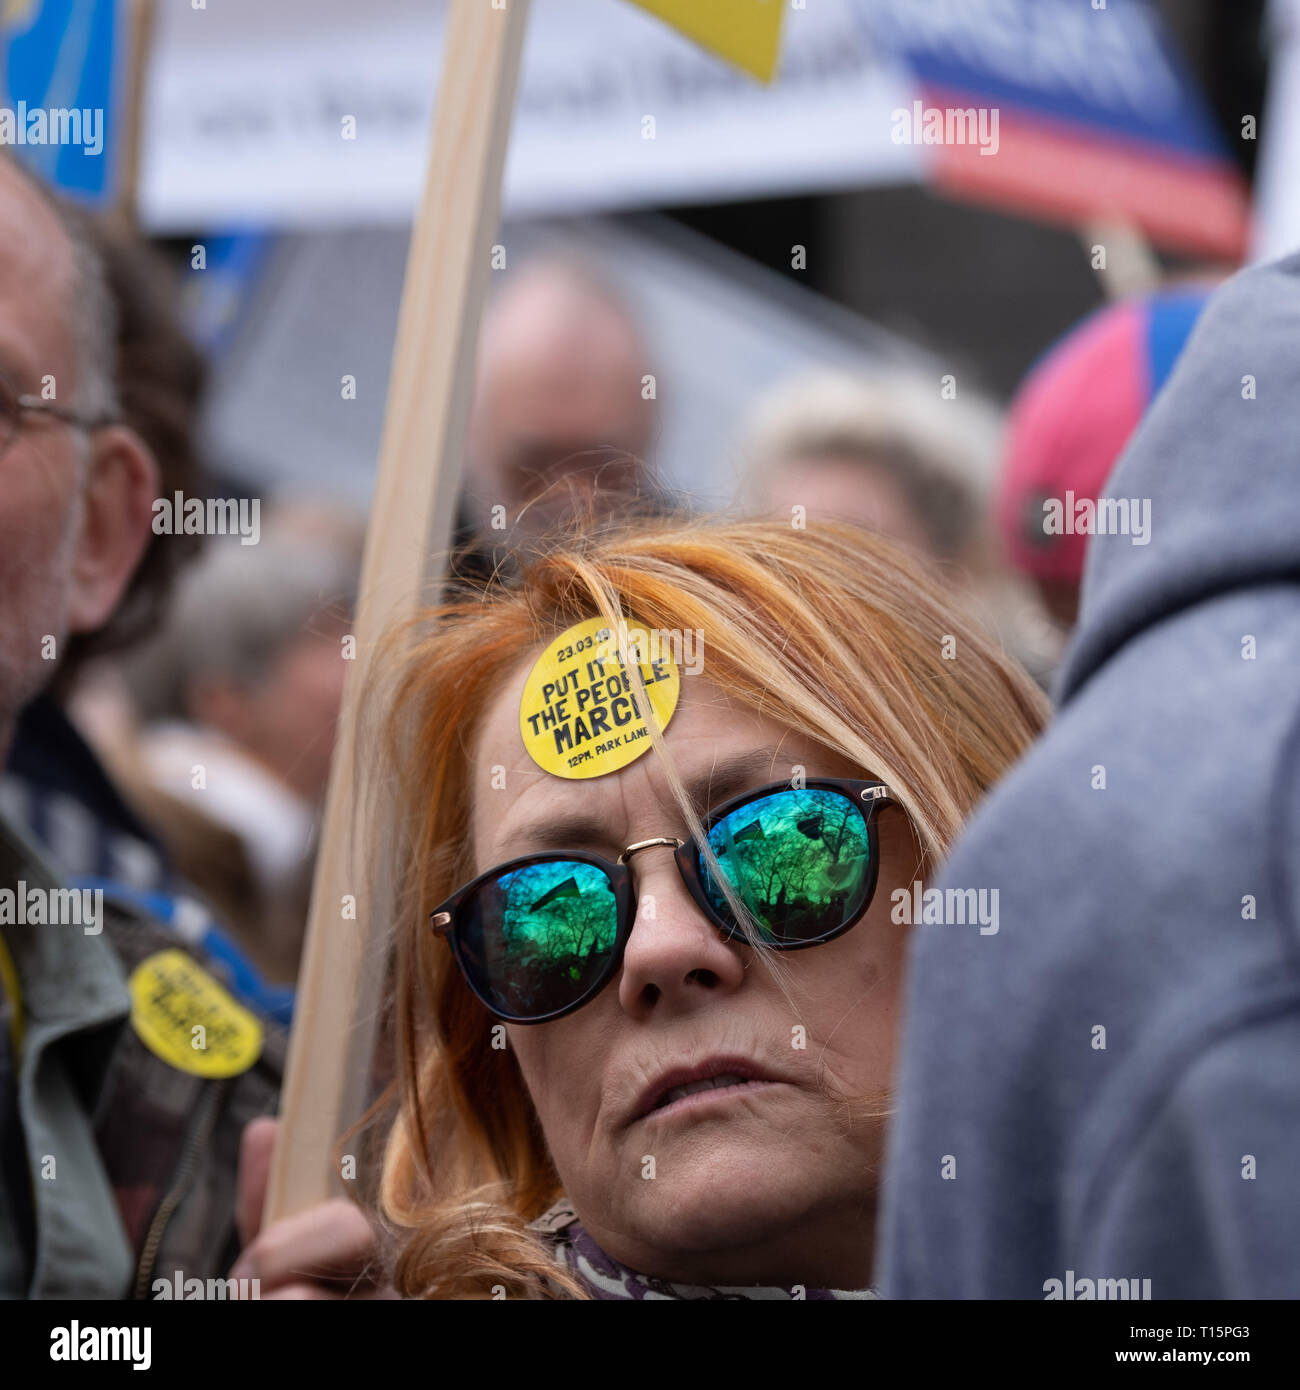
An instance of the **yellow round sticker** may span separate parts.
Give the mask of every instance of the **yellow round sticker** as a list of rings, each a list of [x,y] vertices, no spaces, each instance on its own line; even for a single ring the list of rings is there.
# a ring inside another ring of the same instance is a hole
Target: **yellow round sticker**
[[[155,1055],[179,1070],[206,1078],[228,1078],[239,1074],[251,1067],[261,1053],[264,1034],[260,1020],[241,1005],[185,952],[172,948],[150,956],[138,965],[128,981],[132,1002],[131,1022],[138,1036]]]
[[[619,655],[619,638],[602,617],[576,623],[548,645],[530,672],[524,686],[520,710],[520,731],[529,756],[546,771],[564,778],[587,779],[618,771],[652,747],[651,734],[629,673]],[[679,697],[680,675],[668,644],[641,626],[626,625],[622,649],[637,665],[653,715],[662,729],[666,729]]]

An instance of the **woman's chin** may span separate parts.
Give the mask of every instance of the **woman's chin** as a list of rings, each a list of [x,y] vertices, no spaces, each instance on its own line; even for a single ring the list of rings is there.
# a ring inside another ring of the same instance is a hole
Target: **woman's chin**
[[[643,1183],[645,1190],[627,1194],[622,1228],[634,1232],[640,1242],[660,1249],[705,1254],[760,1245],[800,1222],[808,1210],[808,1192],[791,1168],[775,1162],[766,1166],[750,1152],[729,1165],[721,1154],[713,1164],[686,1163],[678,1167],[661,1167],[655,1181]]]

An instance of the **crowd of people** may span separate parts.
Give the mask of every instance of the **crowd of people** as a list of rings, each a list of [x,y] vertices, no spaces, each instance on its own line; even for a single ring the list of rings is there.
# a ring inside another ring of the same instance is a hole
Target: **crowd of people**
[[[187,340],[170,268],[135,238],[66,206],[9,158],[0,162],[0,1294],[145,1299],[188,1278],[254,1280],[261,1297],[594,1299],[1050,1297],[1066,1278],[1149,1280],[1158,1298],[1300,1295],[1298,1210],[1289,1190],[1300,1119],[1300,897],[1289,852],[1299,811],[1300,524],[1289,431],[1299,376],[1300,258],[1101,309],[1036,362],[1008,416],[941,399],[938,383],[896,370],[799,378],[737,424],[735,502],[713,515],[659,483],[649,347],[619,290],[582,263],[544,258],[513,272],[486,310],[454,543],[437,601],[387,641],[359,735],[364,772],[394,809],[384,1037],[367,1083],[366,1158],[336,1199],[269,1226],[261,1220],[364,540],[364,521],[315,498],[269,497],[256,544],[158,531],[155,500],[207,491],[197,427],[205,364]],[[178,1035],[179,997],[200,1001],[221,1046]],[[56,920],[75,892],[100,905],[79,926]],[[643,660],[634,635],[695,638]]]

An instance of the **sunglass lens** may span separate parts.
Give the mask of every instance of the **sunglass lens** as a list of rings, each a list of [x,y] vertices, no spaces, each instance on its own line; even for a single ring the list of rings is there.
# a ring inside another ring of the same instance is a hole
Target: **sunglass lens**
[[[810,942],[833,933],[857,917],[863,909],[872,883],[871,845],[866,818],[852,799],[843,793],[816,789],[785,789],[750,802],[723,817],[709,832],[709,843],[727,879],[756,920],[765,938],[777,945]],[[702,857],[698,869],[712,905],[724,921],[734,922],[734,914]]]
[[[541,1018],[563,1009],[585,995],[609,965],[617,939],[617,904],[612,882],[600,868],[581,861],[558,860],[535,863],[503,874],[481,887],[463,911],[456,938],[462,962],[485,1000],[500,1012],[521,1020]]]

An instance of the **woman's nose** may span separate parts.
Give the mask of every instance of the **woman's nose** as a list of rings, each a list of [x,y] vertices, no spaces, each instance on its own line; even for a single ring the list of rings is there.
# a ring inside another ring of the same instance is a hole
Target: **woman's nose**
[[[687,1011],[740,986],[746,975],[741,945],[728,941],[704,916],[687,891],[675,862],[671,846],[642,849],[631,862],[636,896],[633,928],[625,949],[618,989],[620,1004],[630,1015],[645,1017],[655,1010]]]

